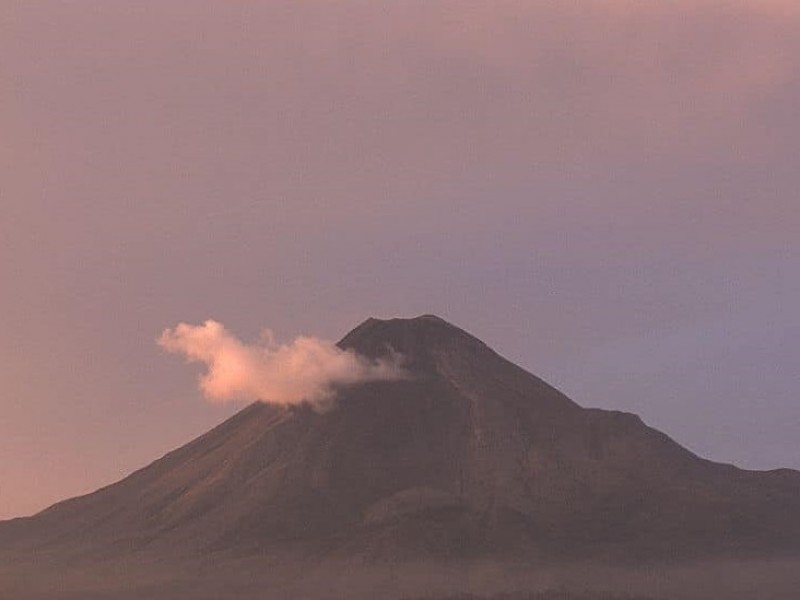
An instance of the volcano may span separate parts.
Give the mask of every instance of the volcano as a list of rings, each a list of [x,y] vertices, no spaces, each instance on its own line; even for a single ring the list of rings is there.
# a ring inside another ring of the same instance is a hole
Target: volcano
[[[334,405],[321,411],[310,406],[282,407],[255,402],[214,429],[115,484],[56,505],[32,517],[0,523],[0,555],[14,559],[53,557],[71,564],[92,560],[123,561],[134,555],[224,557],[243,561],[290,556],[310,560],[332,557],[363,562],[417,560],[572,561],[601,559],[614,562],[800,556],[800,473],[790,470],[748,471],[702,459],[630,413],[583,408],[546,383],[500,356],[477,338],[433,315],[409,319],[367,320],[344,337],[338,346],[371,358],[401,353],[408,376],[396,381],[377,381],[340,388]]]

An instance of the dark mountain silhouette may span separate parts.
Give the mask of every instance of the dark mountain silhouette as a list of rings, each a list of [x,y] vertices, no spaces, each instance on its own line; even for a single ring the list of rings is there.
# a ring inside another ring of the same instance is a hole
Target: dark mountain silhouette
[[[33,517],[0,523],[0,550],[8,555],[119,556],[150,551],[165,554],[221,554],[241,557],[269,555],[358,557],[373,560],[430,557],[597,558],[628,560],[722,556],[767,556],[800,554],[800,473],[787,469],[759,473],[703,460],[630,413],[582,408],[545,382],[507,361],[477,339],[437,317],[427,315],[412,319],[366,320],[338,344],[373,358],[395,351],[404,355],[409,377],[399,381],[367,383],[340,389],[335,407],[320,413],[307,406],[288,408],[255,403],[211,431],[116,484],[54,506]]]

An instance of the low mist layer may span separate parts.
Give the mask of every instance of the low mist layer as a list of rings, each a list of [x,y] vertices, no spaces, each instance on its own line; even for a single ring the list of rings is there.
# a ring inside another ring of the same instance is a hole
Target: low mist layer
[[[276,343],[271,330],[265,330],[259,340],[252,344],[242,342],[217,321],[207,320],[201,326],[182,323],[173,328],[164,330],[157,343],[168,352],[184,355],[188,362],[202,362],[208,369],[199,379],[199,387],[207,399],[217,402],[258,400],[277,404],[290,405],[307,402],[319,407],[326,405],[335,397],[335,387],[369,381],[401,379],[405,377],[401,355],[392,355],[389,359],[371,360],[352,351],[339,348],[332,342],[314,337],[300,336],[285,345]]]

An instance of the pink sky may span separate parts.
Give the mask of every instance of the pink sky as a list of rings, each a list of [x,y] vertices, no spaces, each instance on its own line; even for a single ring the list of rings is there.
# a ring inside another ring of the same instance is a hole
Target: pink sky
[[[800,10],[796,1],[397,2],[241,2],[8,0],[0,9],[0,183],[0,518],[30,513],[57,500],[107,484],[195,436],[237,409],[205,403],[193,384],[197,374],[163,353],[153,341],[165,327],[214,318],[250,340],[267,326],[284,342],[304,333],[334,340],[368,316],[440,315],[477,334],[503,354],[560,387],[580,404],[630,410],[705,456],[750,467],[800,466],[800,408],[797,379],[800,317],[800,168]]]

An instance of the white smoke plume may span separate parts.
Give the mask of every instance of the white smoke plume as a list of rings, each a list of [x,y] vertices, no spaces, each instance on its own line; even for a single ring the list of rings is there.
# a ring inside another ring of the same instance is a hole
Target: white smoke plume
[[[188,362],[204,362],[208,370],[199,378],[199,388],[210,401],[256,400],[286,405],[308,402],[318,407],[324,407],[333,399],[337,386],[369,381],[402,379],[407,375],[402,367],[402,357],[393,354],[389,359],[371,360],[350,350],[343,350],[331,342],[313,337],[299,336],[290,343],[281,345],[276,343],[270,330],[265,330],[256,344],[244,344],[217,321],[207,320],[201,326],[181,323],[174,328],[164,330],[158,340],[158,344],[167,351],[184,355]]]

